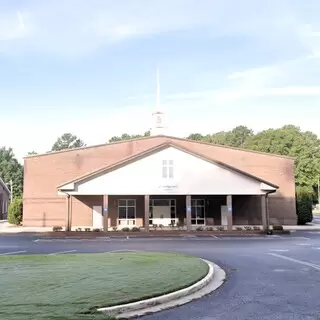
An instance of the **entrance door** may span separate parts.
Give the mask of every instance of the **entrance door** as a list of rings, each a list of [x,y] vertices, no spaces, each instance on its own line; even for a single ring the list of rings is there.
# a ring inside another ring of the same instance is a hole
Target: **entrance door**
[[[223,205],[222,207],[221,205],[221,225],[223,226],[227,226],[228,224],[228,218],[227,220],[228,214],[228,210],[227,206]]]
[[[158,225],[162,224],[164,226],[169,226],[171,222],[171,210],[170,206],[154,206],[153,209],[153,224],[157,224]]]
[[[176,214],[176,200],[174,199],[150,199],[149,207],[150,213],[150,215],[149,224],[154,225],[159,225],[168,226],[172,223],[177,223]]]
[[[92,217],[92,226],[93,228],[97,228],[99,229],[103,228],[103,221],[102,210],[102,206],[93,206]]]

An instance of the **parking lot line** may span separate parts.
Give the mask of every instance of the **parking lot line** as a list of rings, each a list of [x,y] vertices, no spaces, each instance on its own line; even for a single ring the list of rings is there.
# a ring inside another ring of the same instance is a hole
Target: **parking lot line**
[[[268,254],[273,256],[276,257],[293,262],[307,266],[308,266],[320,271],[320,266],[315,264],[314,264],[304,261],[299,260],[285,256],[274,253],[268,253]]]
[[[0,256],[7,255],[12,255],[21,253],[25,253],[27,251],[17,251],[13,252],[1,253]]]
[[[63,254],[67,253],[76,252],[76,250],[67,250],[69,251],[64,251],[56,252],[48,254],[49,255],[54,255]]]
[[[105,253],[110,253],[125,252],[143,252],[138,250],[133,250],[119,249],[120,250],[116,250],[104,252]]]
[[[287,252],[290,250],[286,249],[271,249],[268,251],[279,252]]]

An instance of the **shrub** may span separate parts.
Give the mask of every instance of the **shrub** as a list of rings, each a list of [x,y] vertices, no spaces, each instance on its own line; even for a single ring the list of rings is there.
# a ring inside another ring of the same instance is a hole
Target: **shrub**
[[[52,230],[55,232],[60,231],[62,231],[63,227],[62,229],[62,226],[54,226]]]
[[[245,228],[244,226],[245,230],[249,231],[252,230],[251,226],[245,226]]]
[[[172,221],[169,226],[170,226],[173,230],[176,224],[175,221]]]
[[[95,228],[91,231],[96,232],[100,232],[102,230],[98,228]]]
[[[225,229],[224,226],[219,226],[218,225],[217,230],[222,231],[226,230]]]
[[[85,232],[90,232],[92,230],[89,228],[85,228],[85,230],[84,228]]]
[[[74,231],[80,232],[83,230],[80,228],[76,228],[76,230]]]
[[[162,230],[164,226],[161,224],[160,223],[159,228]]]
[[[200,226],[196,228],[196,231],[203,231],[204,229],[204,228]]]
[[[180,221],[178,222],[177,223],[177,227],[179,230],[184,228],[184,223]]]
[[[129,232],[130,230],[130,228],[129,227],[126,227],[122,228],[122,231],[125,232]]]
[[[274,225],[273,228],[273,230],[278,231],[282,231],[283,230],[283,226],[281,225]]]
[[[243,230],[242,227],[238,227],[240,226],[236,227],[236,230],[240,231]]]
[[[258,226],[254,226],[253,229],[256,231],[260,231],[262,229]]]
[[[112,230],[116,232],[118,229],[118,228],[114,226],[112,229],[114,229]]]
[[[214,229],[214,228],[210,226],[211,227],[207,227],[206,230],[209,231],[213,231]]]
[[[21,198],[15,198],[10,204],[8,210],[8,221],[10,224],[19,225],[20,225],[22,221],[23,207],[23,199]]]
[[[138,227],[134,227],[130,230],[133,232],[139,232],[140,230],[140,228]]]
[[[157,230],[158,225],[157,224],[153,224],[154,231],[155,230]]]
[[[297,190],[296,199],[297,219],[297,224],[299,225],[303,225],[307,223],[312,222],[313,218],[312,211],[312,193],[308,190],[305,188],[300,188]]]

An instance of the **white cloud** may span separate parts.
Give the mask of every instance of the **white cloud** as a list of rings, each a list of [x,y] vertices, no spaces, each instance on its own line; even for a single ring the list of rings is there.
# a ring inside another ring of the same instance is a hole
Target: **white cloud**
[[[22,39],[23,38],[27,35],[28,31],[25,26],[23,14],[20,12],[10,14],[0,13],[0,46],[2,41],[6,41]],[[1,50],[1,45],[0,48]]]
[[[320,25],[317,25],[317,30],[316,27],[312,24],[302,24],[300,28],[300,33],[299,31],[300,38],[302,42],[310,52],[309,56],[312,57],[320,57]]]
[[[297,21],[295,8],[287,3],[274,0],[259,2],[255,0],[246,0],[239,2],[232,0],[169,0],[156,1],[144,0],[48,0],[44,1],[31,0],[25,2],[23,8],[12,7],[11,11],[5,11],[2,15],[2,19],[9,22],[3,32],[6,37],[20,38],[19,46],[15,43],[14,48],[22,53],[29,51],[44,51],[66,55],[79,55],[90,52],[98,47],[119,42],[129,38],[153,35],[167,32],[203,28],[208,36],[251,35],[282,39],[289,37],[296,32],[295,28]],[[22,30],[28,30],[28,41],[23,41]],[[12,48],[7,45],[1,50],[9,53]]]

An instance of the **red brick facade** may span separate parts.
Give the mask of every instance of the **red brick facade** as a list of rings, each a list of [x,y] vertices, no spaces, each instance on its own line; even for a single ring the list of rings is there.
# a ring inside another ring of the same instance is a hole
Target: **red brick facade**
[[[23,225],[28,226],[51,226],[58,225],[65,226],[67,217],[67,205],[65,197],[57,195],[57,186],[103,167],[110,165],[128,157],[170,141],[181,147],[185,147],[205,157],[222,162],[279,186],[279,191],[269,197],[270,223],[296,224],[294,168],[294,160],[290,158],[215,145],[171,137],[157,136],[109,144],[32,156],[25,158],[24,175],[24,206]],[[80,196],[71,198],[72,226],[92,226],[92,206],[102,204],[102,196]],[[252,216],[253,212],[260,212],[260,200],[253,197],[244,201],[238,199],[238,203],[242,202],[242,211],[248,212],[243,219],[253,223],[258,217]],[[114,198],[110,196],[109,201],[110,210],[109,215],[109,226],[113,225],[117,215]],[[143,197],[138,197],[137,208],[137,217],[142,225],[143,222],[143,210],[144,202]],[[243,220],[239,215],[239,221]]]

